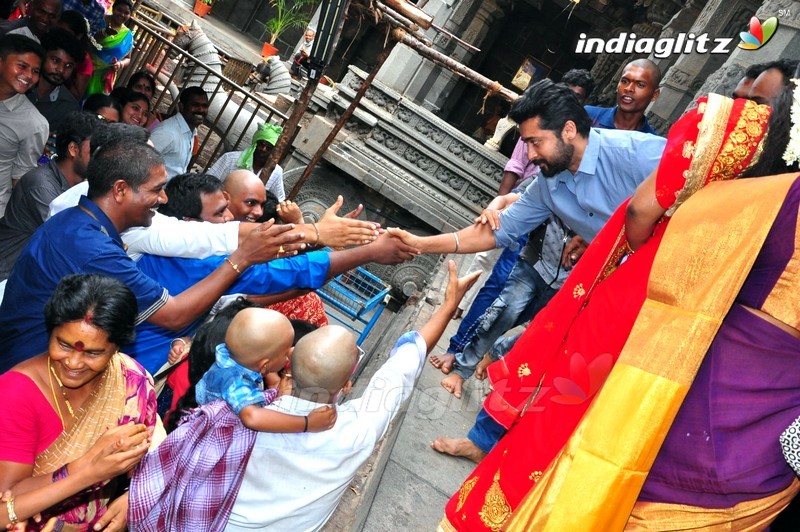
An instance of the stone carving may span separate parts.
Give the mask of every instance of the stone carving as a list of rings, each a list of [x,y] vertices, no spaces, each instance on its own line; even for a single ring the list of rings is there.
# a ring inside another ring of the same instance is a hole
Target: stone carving
[[[766,0],[759,8],[756,15],[762,19],[773,16],[779,16],[779,21],[781,25],[791,26],[795,28],[800,28],[800,6],[796,0]]]
[[[440,166],[438,170],[434,174],[435,178],[449,187],[456,191],[461,191],[467,184],[466,180],[450,171],[446,168]]]
[[[466,199],[472,203],[478,205],[483,206],[488,204],[493,198],[492,196],[473,186],[469,186],[465,195]]]

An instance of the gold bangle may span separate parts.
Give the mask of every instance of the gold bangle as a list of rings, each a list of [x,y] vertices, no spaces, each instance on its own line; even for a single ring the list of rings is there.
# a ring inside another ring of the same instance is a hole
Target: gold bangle
[[[232,261],[229,257],[226,257],[225,260],[233,269],[237,274],[241,274],[241,271],[238,265]]]
[[[312,222],[311,224],[315,230],[316,232],[316,238],[315,242],[310,246],[315,246],[319,243],[320,237],[320,232],[316,224],[317,223]]]
[[[13,526],[19,523],[19,520],[15,512],[14,503],[15,497],[11,496],[6,502],[6,507],[8,516],[9,524]]]
[[[455,249],[453,253],[456,254],[458,254],[460,242],[459,244],[459,238],[457,234],[457,232],[453,232],[452,234],[454,238],[455,242]]]

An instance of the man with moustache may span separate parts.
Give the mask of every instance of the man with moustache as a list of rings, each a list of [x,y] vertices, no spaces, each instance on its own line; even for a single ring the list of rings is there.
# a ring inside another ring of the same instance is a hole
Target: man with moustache
[[[292,255],[304,245],[297,243],[304,235],[292,231],[293,226],[272,226],[265,224],[247,236],[239,247],[205,277],[174,296],[156,281],[142,273],[125,251],[119,234],[132,227],[149,226],[158,206],[166,202],[166,173],[162,157],[151,147],[138,141],[124,139],[101,147],[93,156],[87,171],[88,195],[80,198],[79,204],[52,217],[36,231],[20,255],[9,278],[0,310],[0,372],[46,349],[48,337],[41,309],[63,276],[74,273],[99,273],[122,280],[136,295],[139,309],[137,324],[146,320],[171,330],[181,330],[204,314],[249,266],[274,258],[282,249],[285,255]]]
[[[197,86],[192,86],[183,90],[179,97],[178,113],[160,124],[152,131],[151,141],[164,158],[168,180],[177,175],[187,172],[189,164],[193,154],[194,142],[197,130],[207,115],[209,103],[208,96],[202,88]]]
[[[240,221],[255,222],[260,219],[263,213],[263,204],[267,201],[265,186],[253,172],[243,169],[232,172],[224,178],[224,193],[228,201],[228,207],[233,216],[233,220]]]
[[[425,253],[471,253],[508,245],[554,215],[588,242],[592,240],[619,205],[657,168],[666,140],[658,136],[635,132],[591,128],[591,120],[570,89],[565,85],[543,80],[529,87],[521,98],[516,100],[509,115],[519,126],[520,136],[527,146],[529,159],[539,166],[542,175],[525,191],[520,199],[486,224],[474,224],[457,232],[427,237],[419,237],[398,229],[389,229],[390,233],[400,237],[409,245]],[[436,448],[442,452],[480,461],[505,430],[482,409],[468,438],[450,441],[451,446]]]
[[[42,46],[45,51],[45,57],[41,67],[39,83],[27,93],[27,97],[47,120],[51,134],[59,132],[66,114],[80,109],[78,102],[64,83],[72,77],[76,63],[82,61],[85,54],[79,41],[68,31],[55,27],[42,38]]]
[[[624,68],[617,87],[617,105],[611,108],[588,106],[584,107],[592,120],[592,127],[637,131],[657,135],[656,131],[650,126],[644,114],[647,107],[650,103],[656,101],[660,93],[659,87],[661,76],[661,71],[655,63],[647,59],[637,59],[627,64]]]
[[[94,114],[76,111],[65,116],[65,124],[56,142],[56,158],[46,165],[37,167],[25,174],[13,190],[4,216],[0,222],[0,281],[7,279],[18,256],[33,233],[47,219],[50,202],[68,189],[85,180],[90,157],[90,141],[100,122]]]
[[[31,0],[27,17],[11,21],[5,21],[0,24],[0,35],[12,34],[23,35],[39,43],[42,37],[55,25],[59,18],[62,8],[61,0]]]
[[[46,120],[26,98],[25,93],[37,84],[44,53],[40,45],[27,37],[20,35],[7,35],[0,38],[0,217],[4,214],[11,192],[12,184],[36,166],[38,158],[43,152],[48,135],[48,125]]]

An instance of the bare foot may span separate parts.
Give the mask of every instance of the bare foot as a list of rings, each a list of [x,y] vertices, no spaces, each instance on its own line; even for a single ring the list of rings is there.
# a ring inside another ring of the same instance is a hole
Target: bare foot
[[[455,439],[439,436],[431,443],[431,447],[438,452],[455,456],[465,457],[478,464],[487,454],[476,446],[473,442],[466,438]]]
[[[429,359],[430,363],[435,367],[441,370],[445,374],[449,374],[452,369],[455,360],[455,356],[451,353],[446,352],[438,355],[432,355]]]
[[[445,378],[441,381],[441,385],[458,399],[460,399],[462,395],[462,387],[464,379],[459,375],[454,373]]]
[[[476,367],[475,374],[476,379],[480,380],[484,380],[486,377],[486,369],[493,361],[490,356],[486,354]]]

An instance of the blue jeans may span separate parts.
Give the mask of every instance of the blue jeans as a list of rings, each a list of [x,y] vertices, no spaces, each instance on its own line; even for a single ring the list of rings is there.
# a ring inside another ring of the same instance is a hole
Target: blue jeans
[[[497,442],[506,434],[506,429],[489,416],[485,409],[482,408],[478,414],[475,423],[468,433],[467,438],[484,452],[489,453]]]
[[[486,310],[502,291],[522,249],[527,241],[527,234],[518,240],[519,247],[515,250],[506,248],[498,259],[489,277],[475,298],[469,310],[463,317],[456,334],[451,337],[447,352],[454,354],[462,352],[474,336],[477,329],[477,323]]]
[[[525,261],[518,259],[501,293],[486,310],[478,323],[474,337],[462,352],[456,354],[454,372],[465,379],[469,378],[474,372],[476,366],[498,338],[510,329],[531,319],[552,297],[556,293],[556,289],[550,287],[533,267]]]

